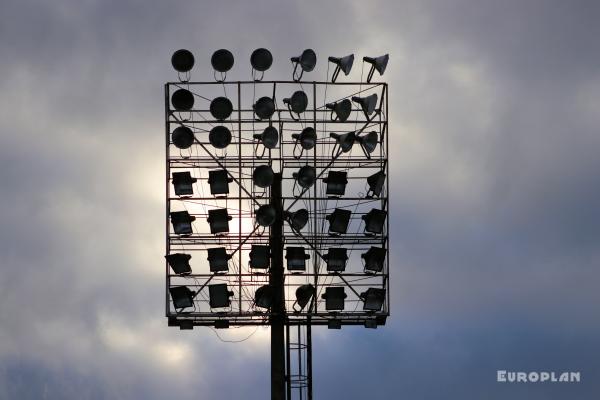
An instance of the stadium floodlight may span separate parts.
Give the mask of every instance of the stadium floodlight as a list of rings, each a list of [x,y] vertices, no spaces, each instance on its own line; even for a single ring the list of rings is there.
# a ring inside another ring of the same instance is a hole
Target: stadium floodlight
[[[265,96],[258,99],[257,102],[253,105],[253,109],[255,113],[260,120],[265,120],[271,118],[275,111],[275,105],[273,99],[269,97]]]
[[[311,257],[305,252],[305,247],[287,247],[286,250],[287,269],[290,271],[306,271],[306,260]]]
[[[327,272],[340,272],[345,271],[348,259],[349,259],[346,248],[334,248],[332,247],[328,249],[328,253],[322,257],[326,260]]]
[[[327,109],[331,109],[331,120],[336,121],[345,122],[349,117],[352,111],[352,102],[348,99],[344,99],[337,102],[331,103],[327,103],[326,106]]]
[[[228,215],[228,212],[226,208],[221,208],[219,209],[213,209],[208,211],[207,221],[209,224],[211,233],[214,234],[225,233],[229,232],[229,226],[228,224],[232,217]]]
[[[208,182],[210,187],[210,191],[212,195],[224,195],[229,193],[229,183],[233,182],[233,178],[229,177],[229,176],[226,170],[210,170],[209,175]]]
[[[364,97],[360,97],[356,96],[352,97],[352,100],[360,105],[367,120],[369,120],[369,116],[375,111],[377,103],[377,94],[373,93],[372,95]]]
[[[273,60],[272,54],[268,49],[264,48],[258,48],[251,53],[250,61],[253,69],[252,74],[254,80],[260,81],[264,76],[264,72],[270,68],[272,64]],[[255,75],[254,71],[258,71],[262,73],[259,80]]]
[[[217,71],[223,74],[230,70],[234,64],[234,57],[232,53],[228,50],[224,49],[219,49],[212,54],[211,60],[211,64],[216,73]],[[225,81],[225,76],[220,80],[216,79],[216,74],[214,79],[218,81]]]
[[[308,222],[309,216],[308,210],[304,209],[300,209],[294,212],[284,212],[284,216],[286,220],[294,230],[299,231],[306,226],[307,222]]]
[[[265,188],[269,187],[273,184],[274,178],[274,173],[272,167],[269,165],[261,165],[254,169],[252,177],[255,185],[261,188]]]
[[[314,183],[316,179],[316,169],[312,166],[306,165],[301,167],[298,172],[293,173],[293,177],[299,186],[305,189],[310,188]]]
[[[364,324],[365,328],[372,329],[377,329],[378,325],[378,323],[376,319],[367,319]]]
[[[296,140],[296,144],[294,150],[299,143],[303,150],[309,150],[315,147],[317,139],[316,130],[312,127],[305,127],[300,134],[292,134],[292,138]]]
[[[357,136],[357,140],[360,144],[367,158],[371,158],[370,154],[375,150],[378,143],[378,135],[376,131],[371,131],[365,135],[361,135]]]
[[[171,98],[171,102],[175,110],[182,111],[187,111],[192,109],[194,104],[194,96],[189,90],[185,89],[178,89],[172,94]]]
[[[256,221],[258,225],[265,227],[271,226],[275,221],[277,217],[277,213],[275,207],[269,204],[265,204],[260,206],[256,212]]]
[[[295,120],[297,120],[292,113],[300,114],[304,112],[308,105],[308,98],[305,92],[300,90],[293,93],[292,98],[284,98],[283,103],[287,105],[289,111],[291,116]]]
[[[328,61],[334,63],[336,67],[333,73],[331,83],[335,83],[340,72],[343,71],[346,76],[349,74],[352,68],[354,60],[354,54],[351,54],[341,58],[335,57],[331,57],[333,56],[328,57]]]
[[[305,127],[300,134],[292,134],[292,138],[296,141],[294,146],[293,151],[294,158],[299,159],[302,157],[304,150],[309,150],[315,147],[317,139],[316,130],[312,127]],[[301,150],[299,154],[296,154],[296,150],[299,144],[301,146]]]
[[[376,69],[380,76],[382,76],[386,69],[388,62],[389,58],[389,54],[387,54],[375,58],[371,57],[366,57],[368,56],[363,57],[363,61],[371,64],[371,68],[367,77],[367,83],[370,83]]]
[[[233,106],[230,100],[226,97],[219,96],[213,99],[210,104],[209,110],[212,116],[217,120],[221,121],[229,118],[233,110]]]
[[[337,197],[345,195],[345,189],[348,182],[347,176],[347,172],[343,171],[333,171],[329,170],[327,178],[323,178],[323,182],[326,183],[326,195],[330,197]]]
[[[366,198],[372,198],[373,196],[380,197],[384,184],[386,176],[384,171],[379,171],[372,175],[367,178],[367,182],[369,187],[369,191],[367,193]]]
[[[294,65],[293,76],[293,81],[299,81],[302,77],[303,73],[312,71],[316,65],[317,59],[316,53],[311,49],[305,49],[300,56],[296,57],[292,57],[291,60]],[[300,72],[297,76],[297,69],[299,65],[301,68]]]
[[[249,267],[257,269],[268,269],[270,262],[270,247],[267,245],[252,245],[251,250],[249,254]]]
[[[372,311],[380,311],[382,308],[385,301],[385,289],[377,288],[368,288],[367,291],[363,292],[360,297],[364,302],[363,310]]]
[[[197,219],[186,211],[178,211],[176,212],[170,212],[170,216],[173,228],[175,234],[182,235],[188,235],[192,233],[192,227],[191,223]]]
[[[186,286],[178,286],[176,287],[170,287],[169,290],[173,303],[175,309],[181,309],[191,307],[194,305],[193,300],[195,296],[195,292],[194,292]]]
[[[271,149],[276,148],[279,140],[279,134],[276,128],[272,126],[269,126],[264,129],[262,133],[258,134],[254,134],[253,137],[263,144],[266,148]]]
[[[183,172],[172,172],[172,182],[176,196],[188,196],[193,195],[193,184],[198,180],[192,177],[189,171]]]
[[[336,208],[331,214],[326,216],[326,220],[330,222],[329,231],[330,234],[345,234],[347,231],[352,212],[349,210],[338,208]]]
[[[172,137],[172,141],[175,146],[180,149],[186,149],[192,146],[194,142],[195,138],[194,134],[190,128],[186,126],[180,126],[175,128],[171,135]]]
[[[336,133],[330,133],[330,137],[336,139],[336,144],[332,150],[332,154],[336,155],[339,151],[344,152],[348,152],[351,150],[356,139],[356,135],[354,131],[340,135]]]
[[[382,272],[386,255],[386,249],[372,246],[369,250],[361,255],[361,257],[364,261],[364,268],[365,272],[373,273]]]
[[[295,294],[296,300],[292,307],[297,313],[302,311],[310,301],[313,297],[315,293],[315,287],[311,284],[305,284],[299,286],[296,290]],[[297,305],[299,309],[296,308]]]
[[[324,294],[322,296],[326,303],[326,310],[330,311],[335,310],[343,310],[345,305],[345,299],[347,296],[345,292],[344,287],[327,287]]]
[[[218,272],[228,272],[228,261],[232,256],[228,255],[225,247],[218,247],[216,248],[208,248],[207,251],[208,254],[207,257],[209,264],[210,271],[215,273]]]
[[[224,126],[220,125],[212,128],[209,133],[209,141],[214,148],[220,149],[224,149],[230,144],[232,139],[232,135],[229,129]]]
[[[382,234],[384,226],[387,215],[386,211],[378,209],[373,209],[366,214],[361,217],[365,222],[365,233],[370,234]]]
[[[233,292],[228,290],[227,284],[215,284],[211,285],[208,285],[209,291],[209,302],[210,308],[224,308],[230,306],[230,299],[234,294]]]
[[[186,275],[192,273],[191,267],[189,261],[192,256],[188,254],[180,253],[170,254],[165,256],[166,261],[172,269],[175,274],[182,275]]]
[[[269,285],[263,285],[256,290],[255,295],[254,302],[257,307],[265,308],[267,309],[271,307],[273,302],[273,288]]]
[[[193,54],[189,50],[181,49],[174,52],[171,58],[171,62],[174,69],[179,72],[189,72],[193,68],[195,60]]]

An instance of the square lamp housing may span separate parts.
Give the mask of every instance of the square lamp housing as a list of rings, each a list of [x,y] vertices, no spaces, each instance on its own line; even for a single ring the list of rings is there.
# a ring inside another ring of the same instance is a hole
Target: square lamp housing
[[[251,268],[262,269],[268,269],[270,262],[270,247],[266,245],[252,245],[251,250],[249,254],[249,264]]]
[[[232,180],[228,175],[226,170],[210,170],[209,173],[208,184],[209,182],[210,190],[212,195],[224,195],[229,193],[229,187],[228,185]]]
[[[305,247],[287,247],[286,251],[287,269],[291,271],[306,271],[306,260],[311,257],[305,253]]]
[[[327,272],[340,272],[345,270],[348,259],[347,250],[346,248],[329,248],[328,252],[325,256],[327,265]]]
[[[327,287],[322,297],[326,302],[326,310],[330,311],[335,310],[343,310],[345,305],[345,299],[347,296],[345,292],[344,287]]]
[[[375,273],[380,272],[383,270],[386,254],[386,249],[372,246],[369,250],[361,255],[365,263],[364,268],[365,272],[370,272]]]
[[[382,308],[385,301],[385,296],[386,292],[385,289],[379,288],[368,288],[366,292],[364,292],[361,296],[364,302],[363,310],[372,311],[380,311]]]
[[[326,183],[326,195],[336,197],[345,195],[346,186],[348,182],[347,176],[347,172],[343,171],[329,171],[328,176],[322,180]]]
[[[172,183],[174,187],[175,194],[178,196],[189,196],[193,195],[193,184],[198,180],[191,176],[190,172],[186,171],[187,172],[172,172]]]
[[[171,212],[170,215],[173,228],[175,234],[183,235],[192,234],[192,227],[191,223],[195,220],[195,217],[190,215],[187,211],[179,211],[175,212]]]
[[[210,226],[210,230],[212,234],[225,233],[229,232],[229,226],[228,224],[232,217],[228,215],[227,209],[214,209],[208,211],[208,216],[207,221]]]
[[[377,209],[372,209],[371,211],[362,217],[365,222],[365,233],[372,234],[382,234],[384,229],[385,221],[387,216],[387,212],[383,210]]]
[[[344,209],[336,208],[333,213],[326,217],[330,224],[329,229],[329,233],[340,234],[345,234],[347,231],[352,212]]]
[[[187,308],[193,306],[193,298],[194,292],[190,290],[187,286],[179,286],[175,287],[168,288],[170,293],[173,301],[174,307],[177,309]]]
[[[175,274],[181,275],[190,274],[192,271],[189,262],[190,258],[191,260],[191,255],[187,254],[179,253],[173,253],[175,254],[166,255],[165,258]]]
[[[211,248],[207,249],[208,255],[207,259],[209,263],[210,271],[213,272],[228,272],[228,264],[229,256],[226,251],[226,247],[219,247],[217,248]]]
[[[222,308],[230,306],[230,298],[233,294],[233,292],[228,291],[227,284],[215,284],[213,285],[209,285],[209,304],[211,308]]]

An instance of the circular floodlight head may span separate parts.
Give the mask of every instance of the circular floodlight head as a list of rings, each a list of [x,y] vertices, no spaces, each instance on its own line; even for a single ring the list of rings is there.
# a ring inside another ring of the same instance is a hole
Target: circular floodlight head
[[[279,135],[277,130],[274,126],[270,126],[265,128],[261,136],[261,140],[264,146],[269,149],[273,149],[277,147]]]
[[[210,112],[213,117],[218,120],[224,120],[228,118],[231,114],[233,110],[233,106],[231,102],[228,98],[224,97],[216,97],[211,101],[210,108]]]
[[[298,172],[293,174],[293,176],[301,187],[305,189],[311,187],[314,183],[316,179],[316,169],[311,166],[307,165],[300,168]]]
[[[225,49],[221,49],[214,52],[211,58],[211,63],[213,67],[216,71],[223,73],[229,71],[233,67],[234,63],[234,58],[233,54],[229,51]]]
[[[223,126],[214,126],[209,133],[209,141],[215,148],[220,149],[224,149],[230,144],[232,139],[232,135],[230,131],[227,127]]]
[[[253,107],[256,114],[260,119],[270,119],[273,114],[274,114],[275,110],[275,104],[271,98],[265,96],[260,98],[254,105]]]
[[[171,59],[171,62],[174,69],[179,72],[187,72],[191,70],[195,62],[193,54],[189,50],[181,49],[174,52]]]
[[[335,116],[334,118],[332,114],[332,120],[338,120],[341,122],[345,122],[349,117],[351,113],[352,109],[352,102],[348,99],[344,99],[338,102],[325,104],[327,108],[333,110]]]
[[[298,114],[303,113],[306,109],[308,105],[308,98],[305,92],[301,91],[297,91],[293,93],[292,98],[284,98],[283,101],[286,105],[287,103],[289,108],[290,107],[292,111]]]
[[[315,147],[317,139],[317,135],[313,127],[307,127],[299,134],[293,134],[292,137],[300,142],[301,147],[306,150],[309,150]]]
[[[291,62],[298,62],[301,67],[303,71],[308,72],[312,71],[316,65],[317,57],[315,52],[311,49],[305,49],[299,57],[293,57]]]
[[[193,94],[189,91],[185,89],[178,89],[173,93],[171,97],[171,101],[173,106],[176,110],[189,110],[193,108],[194,102],[194,98]]]
[[[267,70],[271,67],[273,60],[272,53],[267,49],[263,48],[259,48],[254,50],[251,56],[250,61],[253,68],[258,71],[263,72]]]
[[[272,185],[274,178],[274,173],[270,165],[261,165],[256,168],[253,173],[253,180],[254,184],[262,188],[266,188]]]
[[[305,209],[300,209],[294,212],[286,214],[286,218],[292,228],[298,231],[305,227],[308,222],[309,218],[309,212]]]
[[[185,149],[190,148],[194,141],[194,135],[190,128],[183,126],[178,126],[172,133],[172,139],[173,143],[177,148],[181,149]]]
[[[271,308],[273,301],[273,288],[269,285],[265,285],[258,288],[255,293],[255,303],[257,307],[266,308]]]
[[[259,208],[256,212],[256,222],[261,226],[266,227],[270,226],[275,222],[277,213],[274,206],[267,204],[268,205],[263,205],[259,207]]]
[[[315,287],[311,284],[304,284],[297,288],[295,293],[296,297],[296,301],[301,311],[309,302],[315,293]]]
[[[378,136],[377,132],[373,131],[372,131],[367,134],[368,135],[360,136],[356,139],[359,140],[366,152],[370,154],[374,151],[377,145],[378,141]]]

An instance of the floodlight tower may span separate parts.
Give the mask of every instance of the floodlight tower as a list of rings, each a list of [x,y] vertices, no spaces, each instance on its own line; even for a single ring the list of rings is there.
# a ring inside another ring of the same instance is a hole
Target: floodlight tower
[[[318,55],[310,48],[289,59],[292,63],[291,80],[264,80],[274,60],[270,51],[261,47],[251,53],[252,80],[234,82],[227,79],[236,64],[234,54],[225,49],[216,50],[210,58],[214,81],[191,82],[190,72],[196,61],[191,51],[176,50],[171,59],[179,80],[165,84],[166,207],[165,214],[166,255],[166,314],[170,325],[186,330],[203,325],[225,330],[231,326],[271,326],[271,394],[273,400],[312,399],[312,326],[340,329],[344,325],[361,325],[371,329],[384,325],[389,314],[389,276],[388,101],[388,84],[372,81],[375,72],[384,75],[389,55],[362,58],[369,68],[366,79],[350,82],[339,78],[350,74],[355,60],[354,53],[343,57],[327,57],[335,68],[325,81],[301,80],[315,69]]]

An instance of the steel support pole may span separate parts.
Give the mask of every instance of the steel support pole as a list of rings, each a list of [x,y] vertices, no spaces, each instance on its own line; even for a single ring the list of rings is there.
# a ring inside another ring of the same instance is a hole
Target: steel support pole
[[[275,207],[277,216],[276,221],[270,229],[271,265],[270,278],[269,282],[273,291],[273,298],[272,311],[270,319],[271,331],[271,400],[286,400],[286,383],[285,378],[286,362],[285,351],[286,351],[284,330],[285,326],[284,283],[283,254],[283,214],[281,198],[282,196],[282,176],[280,172],[274,175],[274,180],[271,190],[271,205]]]

